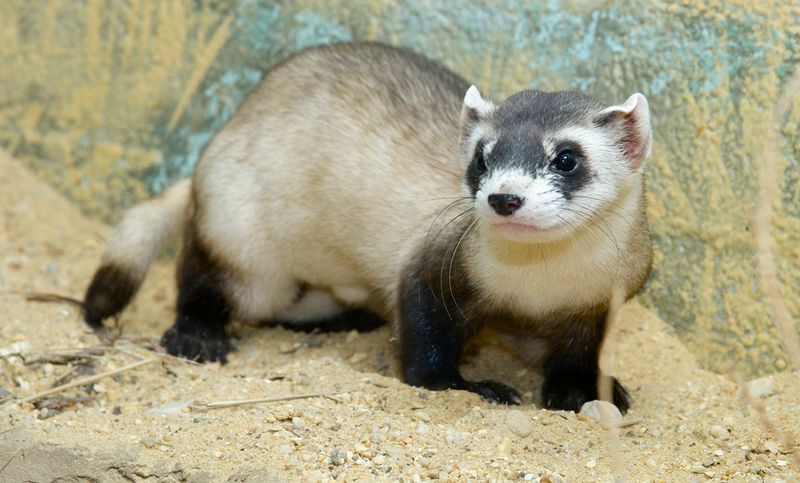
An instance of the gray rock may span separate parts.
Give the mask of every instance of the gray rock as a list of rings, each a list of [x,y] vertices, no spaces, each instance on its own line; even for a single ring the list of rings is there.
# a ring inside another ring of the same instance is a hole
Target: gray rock
[[[598,423],[613,425],[619,424],[622,420],[622,415],[617,407],[609,402],[600,400],[595,400],[584,403],[580,411],[581,414],[593,420]]]
[[[533,431],[534,428],[527,415],[522,411],[514,409],[515,410],[509,410],[506,415],[506,425],[511,432],[522,438],[529,436]]]

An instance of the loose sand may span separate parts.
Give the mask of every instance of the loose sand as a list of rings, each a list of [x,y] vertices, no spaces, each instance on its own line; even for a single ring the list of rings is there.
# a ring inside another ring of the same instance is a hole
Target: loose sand
[[[757,412],[739,398],[737,385],[729,378],[703,371],[666,324],[635,300],[625,306],[607,345],[604,366],[630,388],[634,402],[616,446],[606,429],[581,414],[540,410],[536,394],[541,380],[536,370],[489,344],[466,361],[464,372],[473,377],[493,377],[523,390],[526,399],[520,408],[494,406],[466,392],[430,392],[402,384],[396,377],[391,330],[384,328],[369,334],[300,334],[281,329],[238,327],[235,353],[227,366],[190,364],[145,352],[170,323],[175,291],[170,261],[155,266],[137,299],[121,318],[126,337],[111,348],[80,353],[79,348],[101,348],[99,341],[81,322],[78,311],[67,304],[27,302],[19,292],[38,291],[80,297],[101,254],[108,228],[86,219],[67,201],[6,156],[0,156],[0,397],[6,402],[0,406],[0,481],[221,481],[427,479],[465,480],[606,481],[622,475],[631,481],[658,480],[798,481],[797,448],[791,448],[765,427]],[[752,383],[773,424],[800,440],[800,376],[784,372]],[[9,403],[61,384],[153,357],[155,362],[30,403]],[[200,404],[218,401],[310,394],[337,394],[331,396],[203,410]]]

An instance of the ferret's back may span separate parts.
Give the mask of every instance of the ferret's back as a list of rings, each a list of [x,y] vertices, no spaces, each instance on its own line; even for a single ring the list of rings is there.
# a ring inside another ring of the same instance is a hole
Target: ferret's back
[[[281,255],[303,281],[318,285],[338,284],[369,285],[389,290],[412,252],[419,246],[436,213],[459,194],[463,172],[458,159],[459,115],[467,82],[437,64],[409,51],[369,43],[325,46],[292,56],[266,73],[263,80],[207,150],[196,169],[196,191],[202,205],[201,229],[228,252],[243,254],[236,264],[257,264],[265,246],[284,246]]]

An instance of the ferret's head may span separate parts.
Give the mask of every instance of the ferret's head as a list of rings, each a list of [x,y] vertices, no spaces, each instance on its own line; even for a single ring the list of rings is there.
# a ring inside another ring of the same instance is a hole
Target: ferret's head
[[[624,104],[607,107],[580,93],[528,91],[518,93],[496,106],[482,97],[473,85],[466,93],[462,110],[461,154],[466,174],[463,186],[473,198],[478,214],[489,226],[491,231],[502,238],[522,242],[538,242],[562,239],[587,223],[598,223],[595,219],[601,211],[613,206],[642,176],[641,164],[651,149],[651,132],[647,99],[641,94],[633,94]]]

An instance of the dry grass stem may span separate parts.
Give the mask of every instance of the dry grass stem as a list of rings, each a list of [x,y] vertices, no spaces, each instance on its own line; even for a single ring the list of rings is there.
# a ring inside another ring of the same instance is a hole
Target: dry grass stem
[[[784,117],[790,109],[797,91],[800,90],[800,69],[798,69],[791,80],[787,84],[775,107],[774,118],[767,150],[763,155],[763,167],[759,171],[759,201],[753,221],[753,228],[757,249],[757,260],[762,288],[769,301],[773,314],[773,319],[780,332],[784,348],[790,360],[793,370],[800,370],[800,345],[791,314],[780,292],[781,285],[777,275],[772,247],[773,241],[770,231],[772,227],[773,205],[778,189],[777,173],[778,169],[777,161],[781,155],[778,149],[779,128]]]
[[[607,444],[611,458],[612,471],[617,481],[624,481],[626,473],[624,460],[621,449],[619,434],[624,423],[615,420],[606,408],[601,406],[600,410],[601,424],[607,430]],[[612,289],[606,323],[606,334],[611,333],[619,311],[625,300],[625,294],[624,289],[620,284],[616,284]],[[604,377],[601,370],[597,382],[599,399],[614,403],[613,392],[613,379],[609,377]]]
[[[123,367],[84,378],[41,392],[29,397],[21,399],[16,402],[20,404],[30,402],[76,387],[92,383],[107,377],[111,376],[148,364],[157,360],[157,358],[150,358],[132,363]]]
[[[733,378],[740,387],[740,392],[744,401],[752,408],[756,411],[762,424],[774,437],[780,441],[786,451],[791,453],[791,457],[796,467],[800,469],[800,454],[793,438],[790,433],[782,431],[778,426],[774,424],[767,412],[763,401],[758,398],[753,397],[743,379],[739,374],[734,374]]]
[[[322,397],[329,398],[332,396],[346,393],[351,391],[341,391],[330,393],[313,393],[278,397],[266,398],[261,398],[225,401],[206,403],[196,403],[189,406],[193,409],[200,410],[218,409],[239,406],[266,403],[280,402],[284,401]]]

